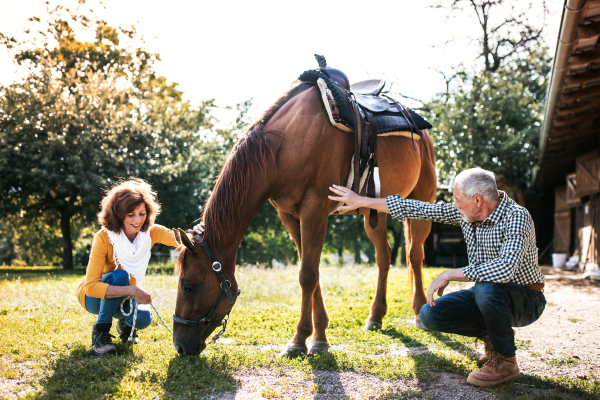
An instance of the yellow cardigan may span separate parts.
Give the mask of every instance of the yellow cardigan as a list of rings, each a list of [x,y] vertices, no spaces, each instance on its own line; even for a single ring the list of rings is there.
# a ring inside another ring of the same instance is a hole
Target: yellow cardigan
[[[115,270],[115,265],[113,255],[113,247],[110,243],[107,232],[103,230],[99,230],[96,234],[94,238],[85,277],[80,281],[76,291],[76,295],[81,305],[85,308],[85,296],[104,299],[109,284],[101,282],[102,276]],[[152,242],[152,246],[156,243],[160,243],[169,246],[178,246],[173,231],[160,225],[153,225],[149,228]],[[135,285],[136,281],[134,277],[130,277],[130,285]]]

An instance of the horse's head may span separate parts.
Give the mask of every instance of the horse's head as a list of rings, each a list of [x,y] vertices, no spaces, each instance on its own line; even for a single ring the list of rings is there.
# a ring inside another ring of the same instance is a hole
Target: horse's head
[[[191,239],[182,229],[174,230],[177,241],[182,245],[177,261],[176,269],[179,273],[179,277],[173,328],[173,342],[178,353],[185,355],[197,355],[206,348],[206,340],[215,329],[221,327],[224,319],[232,309],[236,298],[239,293],[231,288],[230,292],[233,296],[229,295],[226,290],[222,290],[222,282],[226,279],[233,280],[233,276],[230,277],[222,274],[221,265],[212,261],[200,242]],[[211,252],[210,257],[214,257]]]

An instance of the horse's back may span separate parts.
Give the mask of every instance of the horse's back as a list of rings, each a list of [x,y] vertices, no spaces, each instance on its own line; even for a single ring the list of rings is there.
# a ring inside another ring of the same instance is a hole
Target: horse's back
[[[333,183],[345,185],[350,171],[350,163],[354,150],[354,134],[341,131],[331,124],[326,114],[318,88],[314,86],[292,98],[277,111],[267,123],[264,130],[276,151],[276,157],[281,184],[295,182],[296,190],[308,186],[319,186],[325,189],[323,195],[327,196],[327,188]],[[433,163],[432,143],[426,132],[422,139],[428,142],[426,150],[421,140],[416,140],[416,149],[411,138],[396,136],[377,137],[377,157],[380,173],[381,197],[396,194],[405,197],[412,193],[422,179],[430,181],[433,174],[433,192],[435,192],[435,174]],[[425,187],[432,187],[429,182]]]

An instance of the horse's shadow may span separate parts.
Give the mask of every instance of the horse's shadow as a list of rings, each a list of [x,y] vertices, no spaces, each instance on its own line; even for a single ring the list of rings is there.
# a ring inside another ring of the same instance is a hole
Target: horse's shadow
[[[107,355],[97,358],[89,346],[79,345],[75,347],[66,355],[57,357],[52,363],[53,373],[40,381],[43,390],[39,393],[41,398],[61,398],[68,397],[80,399],[110,396],[118,392],[123,378],[130,370],[135,369],[138,364],[142,362],[141,357],[135,355],[132,348],[121,344],[116,344],[118,356]]]
[[[236,380],[233,375],[233,371],[229,365],[229,357],[225,352],[220,356],[177,356],[172,358],[169,363],[166,380],[163,385],[163,389],[165,394],[165,398],[199,398],[203,395],[208,396],[226,392],[234,392],[238,382]]]

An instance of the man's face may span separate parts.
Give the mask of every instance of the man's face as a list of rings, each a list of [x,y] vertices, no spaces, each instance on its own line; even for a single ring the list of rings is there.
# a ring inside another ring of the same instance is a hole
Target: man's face
[[[478,198],[482,197],[478,195],[473,196],[472,200],[469,200],[463,196],[458,186],[455,186],[454,193],[455,202],[454,205],[455,208],[460,210],[461,216],[465,222],[471,223],[477,221],[476,217],[479,214],[480,208],[478,205]]]

